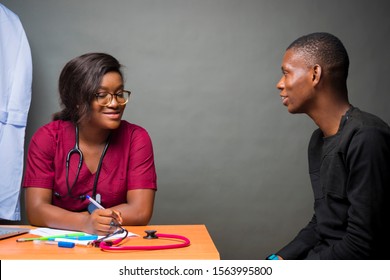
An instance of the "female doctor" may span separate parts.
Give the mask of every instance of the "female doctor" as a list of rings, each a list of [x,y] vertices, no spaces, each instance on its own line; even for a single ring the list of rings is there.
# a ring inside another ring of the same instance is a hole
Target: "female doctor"
[[[31,225],[81,231],[101,235],[114,232],[116,223],[124,225],[146,225],[152,217],[155,193],[157,189],[153,150],[151,140],[146,130],[141,127],[121,119],[131,92],[125,89],[121,67],[118,61],[110,55],[102,53],[88,53],[75,58],[67,63],[60,74],[59,83],[59,91],[62,110],[54,115],[52,121],[37,130],[30,142],[23,185],[26,191],[26,212]],[[88,196],[93,198],[102,205],[102,209],[92,209]]]

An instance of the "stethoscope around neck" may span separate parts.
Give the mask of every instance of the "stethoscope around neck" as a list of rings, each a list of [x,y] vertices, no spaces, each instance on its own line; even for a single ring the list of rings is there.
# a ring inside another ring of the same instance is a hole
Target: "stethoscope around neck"
[[[59,192],[54,192],[54,196],[58,198],[64,198],[69,196],[75,199],[85,200],[86,194],[78,196],[73,196],[72,191],[78,179],[82,165],[83,161],[83,154],[79,146],[79,129],[77,125],[75,127],[75,144],[73,148],[69,151],[66,157],[66,178],[67,194],[62,196]],[[97,186],[103,160],[109,146],[111,133],[107,139],[106,143],[99,161],[98,167],[95,176],[92,193],[91,197],[96,198]],[[75,178],[71,186],[69,183],[69,168],[71,156],[76,154],[79,156],[79,159]]]

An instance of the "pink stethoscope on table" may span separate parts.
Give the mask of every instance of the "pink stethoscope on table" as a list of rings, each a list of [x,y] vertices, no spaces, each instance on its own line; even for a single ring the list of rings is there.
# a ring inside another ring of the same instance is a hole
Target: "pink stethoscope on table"
[[[190,240],[185,237],[180,235],[170,234],[156,233],[156,230],[146,230],[145,233],[147,234],[143,239],[152,239],[165,238],[179,240],[183,242],[173,244],[163,245],[157,245],[147,246],[141,245],[127,246],[123,246],[119,244],[127,237],[127,230],[123,228],[118,229],[114,234],[118,234],[126,232],[125,236],[117,239],[111,240],[105,240],[108,236],[105,237],[92,242],[91,243],[93,246],[98,247],[104,251],[113,251],[136,250],[154,250],[173,249],[186,247],[190,245]]]
[[[88,244],[93,246],[98,247],[104,251],[112,251],[135,250],[153,250],[172,249],[186,247],[190,245],[190,240],[184,236],[171,234],[156,234],[157,230],[145,230],[146,235],[143,239],[155,239],[160,238],[178,239],[184,242],[179,243],[166,245],[148,246],[139,245],[133,246],[123,246],[119,244],[128,237],[128,231],[119,224],[111,220],[110,226],[115,226],[119,228],[116,231],[105,236],[99,239],[93,241]],[[87,195],[86,198],[88,198],[92,205],[93,205],[97,208],[104,209],[98,202],[91,197]],[[116,235],[124,233],[124,236],[112,240],[111,238]]]

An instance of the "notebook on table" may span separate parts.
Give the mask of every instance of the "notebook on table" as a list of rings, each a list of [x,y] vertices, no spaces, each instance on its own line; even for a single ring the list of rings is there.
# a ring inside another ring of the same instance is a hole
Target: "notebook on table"
[[[0,226],[0,240],[3,239],[19,235],[30,232],[28,228],[24,228],[12,226]]]

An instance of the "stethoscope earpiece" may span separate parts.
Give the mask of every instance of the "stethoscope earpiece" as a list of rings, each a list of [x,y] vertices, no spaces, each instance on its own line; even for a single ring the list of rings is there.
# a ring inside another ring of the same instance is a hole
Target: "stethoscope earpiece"
[[[59,192],[54,192],[54,196],[59,199],[63,198],[62,197],[61,194],[57,193]],[[86,199],[86,195],[81,195],[78,197],[79,198],[77,199],[84,200]]]

